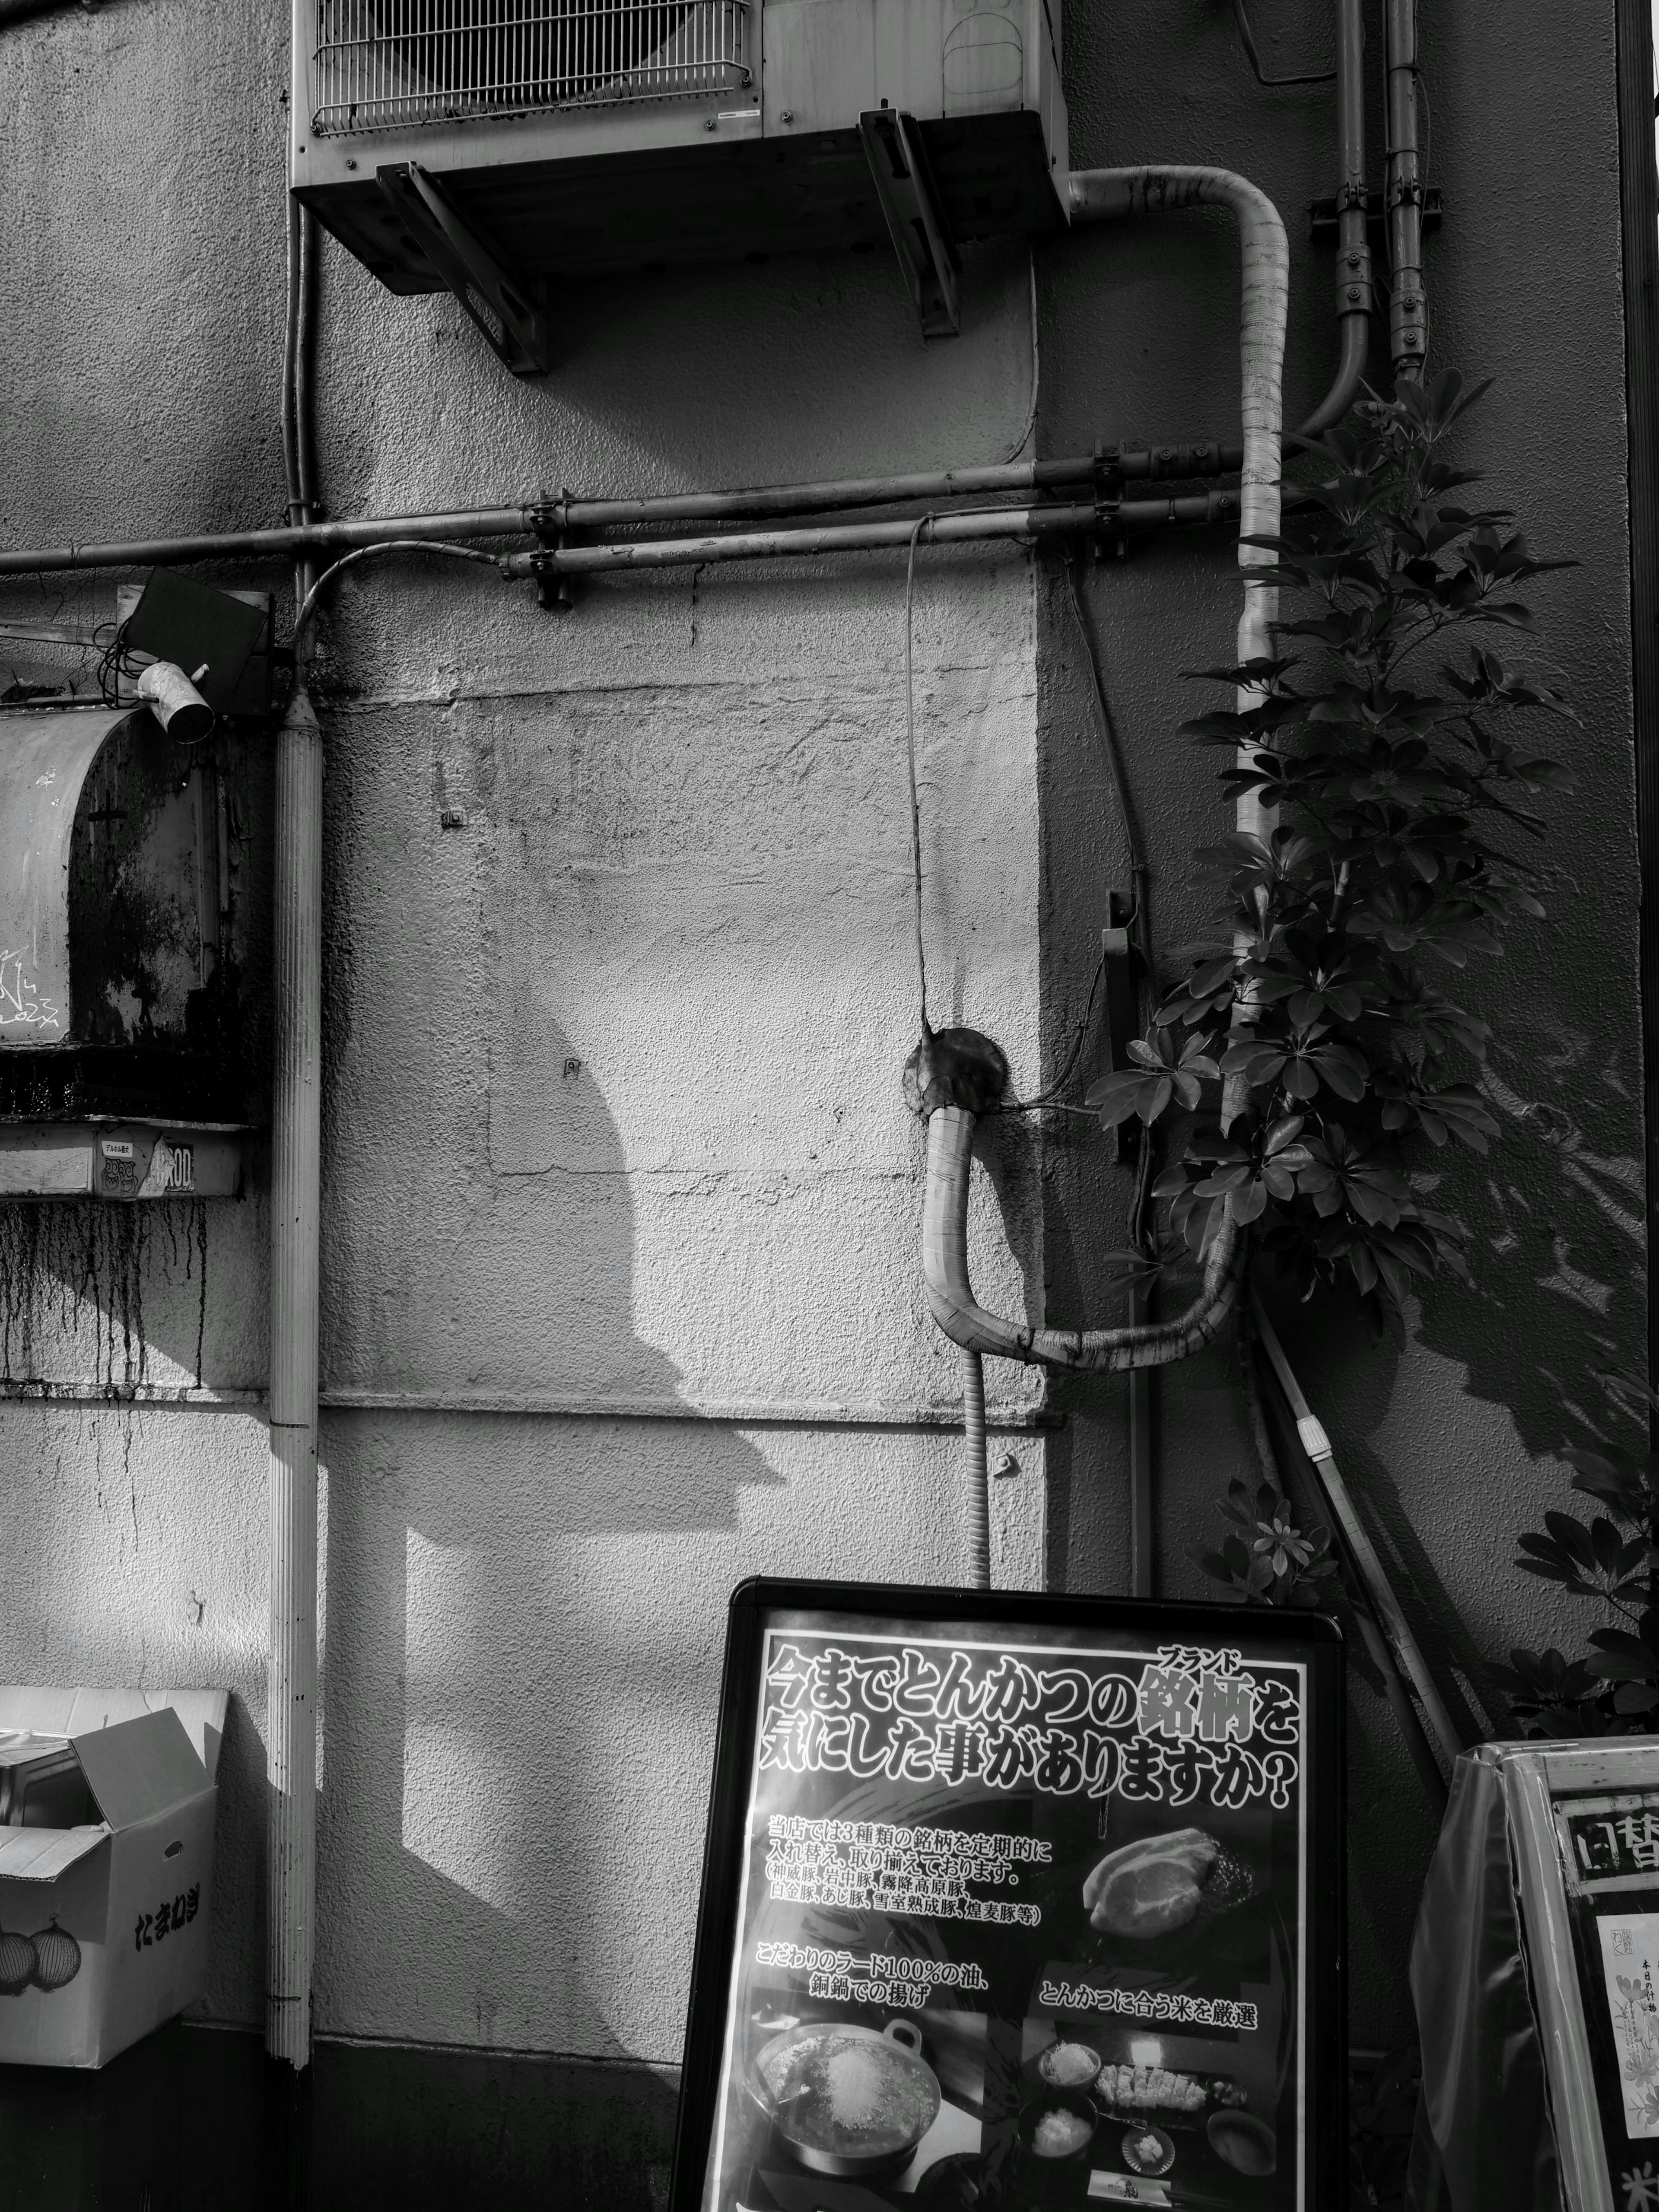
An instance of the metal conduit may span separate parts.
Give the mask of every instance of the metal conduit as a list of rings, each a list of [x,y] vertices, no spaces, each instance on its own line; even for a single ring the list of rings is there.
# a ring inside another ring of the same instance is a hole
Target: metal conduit
[[[1337,190],[1338,241],[1335,270],[1336,311],[1340,335],[1340,360],[1330,392],[1299,430],[1303,437],[1316,437],[1340,419],[1358,392],[1369,356],[1373,293],[1372,258],[1369,240],[1364,123],[1364,29],[1361,0],[1338,0],[1336,94],[1340,173]]]
[[[1427,303],[1422,273],[1423,198],[1418,134],[1416,0],[1386,0],[1387,120],[1385,208],[1392,272],[1389,313],[1390,353],[1395,377],[1421,379],[1427,350]]]
[[[0,576],[251,558],[292,558],[310,553],[343,552],[398,538],[470,540],[683,521],[726,521],[1053,488],[1091,482],[1101,467],[1127,481],[1189,480],[1237,472],[1243,462],[1241,448],[1207,443],[1159,446],[1137,451],[987,468],[644,498],[586,499],[565,495],[555,501],[246,531],[0,550]]]
[[[917,525],[911,518],[890,520],[568,547],[502,556],[498,566],[509,580],[550,574],[588,574],[760,559],[802,557],[906,546]],[[1045,538],[1116,527],[1139,532],[1171,524],[1199,525],[1238,518],[1241,500],[1238,493],[1213,491],[1113,505],[1066,504],[936,514],[927,526],[926,539],[931,544]]]

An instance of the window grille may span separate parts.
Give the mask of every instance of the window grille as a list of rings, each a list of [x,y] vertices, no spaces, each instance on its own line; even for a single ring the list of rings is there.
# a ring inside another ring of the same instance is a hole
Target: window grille
[[[318,0],[313,129],[330,134],[740,90],[753,81],[746,61],[748,0]]]

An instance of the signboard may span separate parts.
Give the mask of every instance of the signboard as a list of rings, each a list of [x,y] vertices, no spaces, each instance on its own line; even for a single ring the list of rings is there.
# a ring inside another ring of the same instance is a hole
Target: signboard
[[[1059,2212],[1122,2204],[1219,2212],[1310,2212],[1339,2201],[1341,2056],[1340,1634],[1324,1619],[1252,1609],[801,1583],[750,1582],[733,1595],[671,2212]]]
[[[1634,1738],[1538,1747],[1489,1747],[1485,1755],[1500,1769],[1520,1881],[1522,1932],[1539,2022],[1565,2202],[1571,2212],[1659,2212],[1659,1741]]]

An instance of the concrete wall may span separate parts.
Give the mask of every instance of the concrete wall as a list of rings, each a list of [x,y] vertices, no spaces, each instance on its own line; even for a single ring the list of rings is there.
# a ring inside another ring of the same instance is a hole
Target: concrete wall
[[[955,1580],[965,1559],[957,1449],[915,1409],[950,1403],[949,1347],[924,1322],[915,1270],[920,1133],[902,1110],[897,1070],[915,1036],[903,760],[902,562],[599,588],[567,617],[476,570],[386,565],[339,592],[321,668],[329,752],[325,1376],[383,1403],[325,1415],[327,1630],[318,2020],[324,2033],[672,2063],[677,2056],[725,1591],[763,1568]],[[1508,1569],[1512,1534],[1560,1489],[1562,1400],[1608,1356],[1632,1362],[1640,1334],[1634,920],[1612,16],[1499,2],[1425,15],[1434,173],[1454,210],[1433,245],[1437,347],[1502,384],[1469,439],[1538,538],[1586,564],[1540,595],[1586,712],[1580,793],[1563,808],[1557,919],[1526,934],[1489,990],[1503,1045],[1494,1093],[1516,1136],[1491,1176],[1461,1176],[1482,1267],[1476,1292],[1446,1291],[1373,1352],[1339,1311],[1296,1318],[1310,1390],[1416,1568],[1441,1650],[1475,1657],[1538,1629],[1537,1593]],[[277,520],[285,21],[252,2],[205,11],[131,0],[5,33],[0,143],[15,218],[0,234],[0,535],[11,543]],[[1020,441],[1033,371],[1026,258],[975,257],[963,337],[925,348],[880,256],[586,287],[560,304],[557,367],[515,385],[447,301],[394,301],[331,248],[325,261],[320,373],[322,474],[341,515],[508,499],[537,489],[653,489],[1000,459]],[[214,1681],[235,1691],[214,1979],[208,2010],[227,2021],[259,2013],[264,1438],[254,1407],[0,1407],[0,1670],[11,1678]],[[1106,796],[1082,724],[1081,662],[1051,574],[1020,553],[923,556],[915,614],[933,1012],[987,1028],[1036,1080],[1086,990],[1105,890],[1123,879]],[[1329,189],[1328,96],[1253,86],[1214,0],[1101,3],[1066,25],[1074,160],[1212,159],[1246,169],[1276,196],[1298,240],[1289,381],[1294,407],[1322,390],[1332,349],[1327,270],[1297,210]],[[1237,410],[1235,242],[1222,218],[1076,238],[1039,257],[1042,446],[1227,434]],[[44,1244],[9,1216],[4,1285],[34,1328],[29,1371],[88,1380],[124,1369],[137,1292],[154,1376],[258,1384],[264,1344],[264,1213],[258,1200],[155,1217],[138,1247],[72,1216]],[[1091,581],[1107,679],[1128,742],[1158,871],[1160,939],[1191,935],[1200,900],[1188,855],[1222,822],[1207,768],[1176,737],[1182,667],[1214,662],[1231,636],[1237,590],[1225,539],[1170,541]],[[1099,1253],[1121,1241],[1122,1179],[1074,1132],[1007,1133],[988,1152],[974,1228],[985,1291],[1005,1307],[1099,1314]],[[1010,1436],[1000,1556],[1008,1578],[1121,1588],[1124,1577],[1122,1401],[1114,1387],[1079,1393],[1066,1431]],[[1378,1701],[1356,1694],[1363,2040],[1401,2033],[1406,1929],[1428,1835]],[[1165,1588],[1194,1591],[1183,1550],[1240,1458],[1224,1354],[1161,1384]],[[1292,0],[1261,27],[1282,69],[1328,40],[1316,0]],[[18,586],[0,609],[106,614],[112,582]],[[588,1413],[398,1410],[386,1401],[539,1394]],[[792,1418],[708,1420],[699,1409],[757,1401]]]

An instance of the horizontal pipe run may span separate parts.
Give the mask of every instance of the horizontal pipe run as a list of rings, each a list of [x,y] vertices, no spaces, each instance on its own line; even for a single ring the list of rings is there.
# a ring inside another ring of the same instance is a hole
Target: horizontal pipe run
[[[0,550],[0,576],[251,559],[289,559],[309,553],[342,553],[405,537],[454,541],[670,523],[726,521],[1057,487],[1092,482],[1099,467],[1128,482],[1237,472],[1242,458],[1238,448],[1203,444],[1158,446],[1135,451],[988,468],[635,499],[563,499],[514,505],[236,532]]]
[[[499,567],[510,580],[549,574],[601,574],[748,560],[805,557],[908,546],[917,528],[916,517],[884,521],[561,548],[503,556]],[[1238,518],[1239,497],[1235,492],[1210,492],[1098,506],[1092,502],[939,514],[927,522],[921,542],[939,544],[1043,538],[1111,530],[1143,531],[1173,524],[1196,526]]]
[[[879,1428],[945,1431],[960,1427],[961,1407],[952,1404],[757,1400],[684,1400],[669,1395],[599,1397],[545,1391],[432,1387],[413,1389],[344,1384],[320,1388],[318,1404],[325,1413],[459,1416],[770,1427]],[[264,1410],[268,1395],[259,1387],[143,1382],[119,1385],[80,1380],[0,1381],[0,1403],[75,1404],[125,1409]],[[1006,1401],[987,1405],[987,1429],[1006,1433],[1036,1433],[1061,1429],[1065,1417],[1042,1402]]]
[[[532,534],[524,507],[513,507],[415,516],[100,544],[76,544],[33,550],[0,550],[0,575],[45,574],[82,569],[135,568],[244,558],[290,558],[312,551],[346,551],[406,536],[455,540]]]

